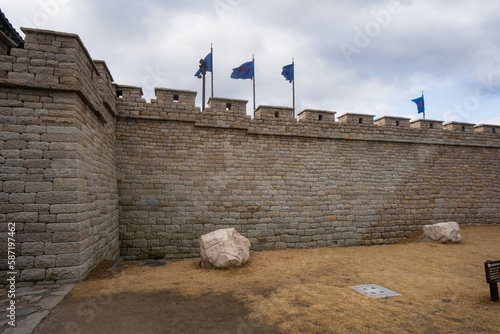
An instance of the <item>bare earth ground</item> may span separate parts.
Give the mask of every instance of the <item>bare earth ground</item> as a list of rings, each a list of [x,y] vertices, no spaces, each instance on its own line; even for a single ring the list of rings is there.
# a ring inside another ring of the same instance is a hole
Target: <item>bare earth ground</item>
[[[423,235],[417,235],[401,245],[276,251],[253,253],[250,262],[242,268],[229,270],[201,270],[194,259],[168,263],[162,267],[144,267],[135,262],[122,263],[115,269],[109,269],[109,263],[99,267],[87,280],[77,284],[70,295],[63,300],[35,330],[34,334],[63,333],[124,333],[326,333],[500,333],[500,303],[490,301],[489,286],[486,282],[483,262],[487,260],[500,260],[500,226],[462,226],[463,244],[440,244],[422,241]],[[360,294],[349,287],[363,284],[377,284],[402,294],[398,297],[375,299]]]

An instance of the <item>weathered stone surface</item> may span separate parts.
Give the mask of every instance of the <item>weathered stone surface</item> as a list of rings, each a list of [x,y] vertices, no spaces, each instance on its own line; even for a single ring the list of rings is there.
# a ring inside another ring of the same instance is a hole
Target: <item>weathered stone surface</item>
[[[21,255],[42,255],[44,251],[44,246],[45,246],[43,242],[25,242],[22,244],[21,251]]]
[[[45,310],[28,315],[23,321],[18,323],[15,327],[10,327],[5,330],[2,334],[31,334],[34,329],[51,311]]]
[[[0,212],[4,221],[15,222],[18,232],[15,238],[21,252],[16,268],[20,270],[21,280],[34,281],[46,279],[46,272],[51,277],[47,280],[79,280],[94,265],[105,259],[116,259],[119,253],[118,230],[118,196],[116,180],[115,130],[116,120],[116,91],[112,84],[112,79],[103,61],[97,68],[77,35],[65,36],[73,43],[65,51],[46,47],[62,34],[30,29],[25,30],[29,51],[14,48],[11,53],[23,55],[9,59],[10,65],[1,63],[0,68],[10,70],[0,91],[2,114],[0,118],[0,138],[2,142],[0,161],[2,167],[0,183]],[[64,78],[71,75],[76,85],[69,87],[60,85],[68,82]],[[57,209],[64,205],[73,208],[71,212],[61,212]],[[47,88],[46,90],[30,89],[29,87]],[[57,233],[62,232],[74,232],[74,226],[79,233]],[[55,59],[66,60],[64,65]],[[1,58],[0,62],[7,62],[7,58]]]
[[[462,243],[463,239],[460,232],[459,224],[455,222],[444,222],[431,225],[424,225],[423,228],[424,233],[430,240],[446,243],[446,242],[457,243]]]
[[[237,267],[242,265],[248,261],[250,257],[250,241],[245,237],[241,235],[233,228],[221,229],[201,236],[200,245],[201,258],[202,266],[211,266],[217,268]]]
[[[17,312],[16,313],[16,317],[20,317],[28,315],[33,313],[39,310],[38,309],[37,307],[30,307],[28,308],[22,309]]]
[[[21,280],[24,281],[33,281],[33,282],[46,280],[45,279],[45,273],[46,273],[45,269],[34,268],[32,269],[26,269],[22,271],[21,276]]]
[[[56,255],[40,255],[35,257],[35,267],[38,268],[52,268],[56,266]]]
[[[60,294],[62,295],[57,295],[49,296],[41,300],[37,305],[38,306],[46,310],[50,310],[52,309],[59,304],[59,302],[63,300],[65,298],[65,294]]]

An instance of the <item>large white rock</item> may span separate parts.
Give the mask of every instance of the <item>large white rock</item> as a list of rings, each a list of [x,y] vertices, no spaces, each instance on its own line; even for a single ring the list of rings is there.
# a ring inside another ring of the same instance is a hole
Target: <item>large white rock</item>
[[[245,237],[241,235],[233,228],[221,229],[201,236],[200,244],[201,260],[202,267],[208,267],[223,268],[241,266],[249,260],[250,256],[250,241]]]
[[[460,231],[459,224],[455,222],[444,222],[431,225],[424,225],[423,229],[425,236],[434,241],[458,243],[462,243],[463,241]]]

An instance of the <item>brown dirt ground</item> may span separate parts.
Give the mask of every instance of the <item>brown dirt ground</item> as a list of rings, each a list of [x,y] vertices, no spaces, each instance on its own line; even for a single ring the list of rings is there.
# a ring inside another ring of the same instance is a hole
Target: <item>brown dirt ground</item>
[[[420,242],[424,236],[418,233],[402,244],[382,246],[273,251],[254,253],[248,264],[238,269],[222,270],[199,269],[198,260],[170,261],[163,267],[140,267],[137,262],[123,262],[115,269],[109,269],[111,263],[105,263],[92,273],[88,279],[77,284],[70,295],[66,297],[36,329],[33,334],[60,333],[124,333],[370,333],[500,333],[500,303],[490,301],[489,287],[485,279],[484,264],[485,260],[500,260],[500,225],[487,226],[461,226],[464,244],[439,244],[431,242]],[[349,287],[362,284],[377,284],[403,294],[398,297],[375,299],[360,294]]]

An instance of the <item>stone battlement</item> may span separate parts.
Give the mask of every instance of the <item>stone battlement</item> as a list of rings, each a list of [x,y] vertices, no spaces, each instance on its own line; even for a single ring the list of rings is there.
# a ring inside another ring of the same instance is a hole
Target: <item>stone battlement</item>
[[[500,224],[500,126],[429,120],[418,120],[389,116],[377,118],[368,114],[345,113],[338,116],[335,111],[305,109],[295,116],[292,108],[276,106],[259,106],[252,117],[246,114],[247,100],[211,97],[204,112],[195,105],[196,91],[155,88],[156,97],[149,102],[144,99],[142,88],[115,83],[105,61],[92,59],[78,35],[25,28],[24,48],[1,45],[6,54],[0,55],[0,231],[0,252],[4,252],[8,223],[16,227],[16,268],[19,272],[18,280],[26,282],[65,282],[83,279],[102,260],[199,257],[199,236],[220,228],[234,227],[251,241],[253,250],[386,244],[400,241],[426,224],[454,220],[461,224]],[[0,267],[5,269],[7,255],[1,253]],[[6,271],[0,270],[0,284],[6,280]]]
[[[453,145],[500,146],[500,125],[493,125],[452,122],[444,123],[443,121],[418,119],[411,122],[408,118],[385,116],[375,120],[373,115],[354,113],[345,113],[335,119],[336,112],[332,111],[307,109],[298,113],[298,119],[294,118],[292,108],[276,106],[258,106],[253,119],[245,114],[248,101],[223,98],[210,98],[205,112],[201,112],[199,107],[195,106],[196,92],[172,89],[155,89],[156,97],[149,104],[142,97],[142,89],[138,87],[116,85],[118,97],[118,117],[127,117],[196,122],[196,126],[208,126],[224,128],[247,129],[248,133],[337,139],[376,140],[406,142],[429,142]]]

